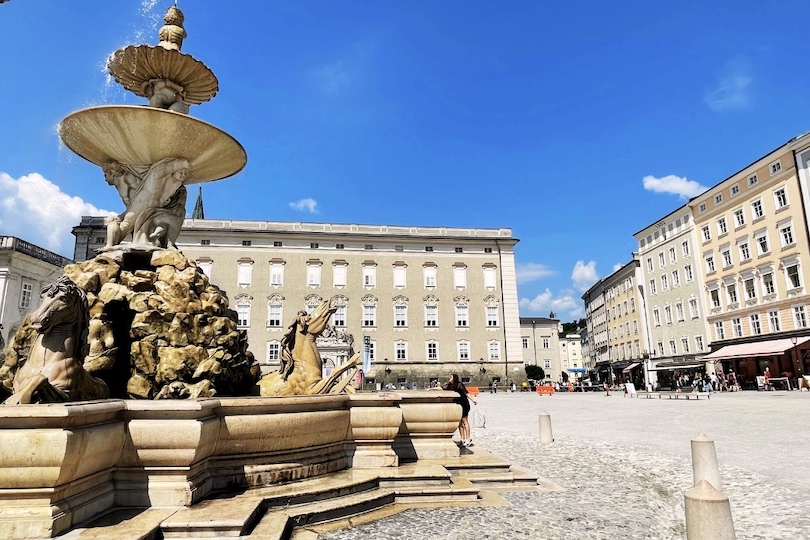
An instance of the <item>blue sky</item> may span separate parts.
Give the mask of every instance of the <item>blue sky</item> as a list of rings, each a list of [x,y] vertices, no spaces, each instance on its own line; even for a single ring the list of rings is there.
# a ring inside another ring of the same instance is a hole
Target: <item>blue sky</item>
[[[191,113],[234,135],[248,151],[248,167],[236,177],[204,185],[206,217],[216,218],[511,228],[520,242],[516,247],[522,315],[547,315],[552,309],[563,321],[583,316],[581,292],[631,258],[633,234],[787,140],[810,129],[810,73],[804,67],[810,46],[798,21],[806,12],[806,4],[795,1],[636,2],[536,1],[499,3],[475,0],[442,2],[249,0],[236,3],[208,0],[179,0],[189,35],[182,50],[207,64],[219,78],[221,92],[209,103],[192,107]],[[55,132],[60,120],[74,110],[94,105],[144,103],[106,78],[106,56],[125,44],[156,43],[156,30],[171,1],[11,0],[0,9],[0,234],[18,236],[68,256],[73,255],[70,229],[82,215],[123,209],[116,191],[104,183],[101,171],[61,146]]]

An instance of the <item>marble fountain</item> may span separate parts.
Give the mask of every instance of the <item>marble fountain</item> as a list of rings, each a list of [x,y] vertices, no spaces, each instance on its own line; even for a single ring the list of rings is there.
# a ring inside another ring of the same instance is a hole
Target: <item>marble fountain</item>
[[[450,392],[353,393],[347,384],[356,368],[356,356],[324,379],[314,338],[322,332],[334,310],[327,300],[312,313],[299,312],[287,333],[280,371],[262,377],[224,293],[174,244],[185,216],[186,184],[222,180],[242,170],[248,159],[243,147],[224,131],[189,115],[190,107],[214,98],[219,88],[212,70],[180,49],[186,36],[183,13],[173,5],[166,14],[157,45],[128,46],[113,53],[107,65],[112,77],[128,90],[148,100],[148,106],[95,106],[69,114],[58,131],[67,148],[102,168],[105,180],[119,191],[125,210],[107,221],[107,245],[95,259],[66,266],[63,277],[43,291],[41,307],[26,317],[8,344],[0,371],[0,535],[1,538],[288,538],[295,528],[404,504],[485,504],[493,501],[482,486],[536,486],[537,477],[483,451],[462,453],[452,438],[461,414]]]

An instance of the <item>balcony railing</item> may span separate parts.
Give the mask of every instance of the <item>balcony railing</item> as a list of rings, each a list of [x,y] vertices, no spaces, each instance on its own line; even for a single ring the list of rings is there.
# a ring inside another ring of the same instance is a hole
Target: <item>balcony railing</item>
[[[13,236],[0,236],[0,250],[11,250],[28,255],[43,261],[57,266],[62,267],[73,262],[72,260],[40,247]]]

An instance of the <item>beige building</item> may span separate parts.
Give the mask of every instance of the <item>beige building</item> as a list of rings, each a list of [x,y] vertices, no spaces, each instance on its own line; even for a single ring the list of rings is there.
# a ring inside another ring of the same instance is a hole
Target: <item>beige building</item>
[[[596,374],[598,367],[609,366],[608,339],[609,318],[606,311],[603,285],[600,279],[582,296],[585,308],[585,319],[586,325],[582,342],[584,361],[588,366],[588,370]],[[604,383],[604,378],[599,380]]]
[[[810,158],[810,134],[805,134],[790,141],[724,180],[689,202],[696,228],[704,299],[712,353],[707,359],[720,362],[739,373],[748,383],[768,366],[773,373],[806,371],[806,363],[800,360],[801,350],[793,351],[809,336],[810,298],[808,287],[810,275],[810,249],[806,209],[808,202],[808,162]]]
[[[701,358],[708,353],[706,314],[700,267],[702,262],[698,254],[694,222],[689,205],[684,205],[660,220],[639,231],[634,235],[638,243],[638,254],[641,264],[641,275],[643,310],[645,318],[644,329],[650,348],[642,348],[642,356],[645,360],[643,367],[649,376],[647,380],[654,388],[660,371],[662,384],[668,384],[676,370],[702,368]]]
[[[580,334],[566,334],[560,338],[560,364],[562,372],[566,373],[572,382],[576,382],[582,378],[587,370],[584,368],[581,340]]]
[[[560,381],[562,368],[560,361],[560,343],[559,334],[561,325],[559,320],[555,318],[539,317],[520,317],[520,326],[523,356],[523,364],[528,365],[537,365],[544,369],[544,379],[550,381]]]
[[[15,237],[7,236],[0,236],[0,309],[1,337],[7,344],[10,330],[17,323],[21,321],[25,314],[36,309],[40,303],[40,292],[42,288],[58,279],[62,274],[63,267],[73,261],[55,253]]]
[[[434,380],[443,380],[453,371],[474,385],[489,385],[494,379],[505,385],[510,379],[524,379],[514,255],[516,240],[509,229],[490,229],[221,220],[188,219],[180,235],[177,246],[209,275],[212,282],[226,290],[242,327],[248,331],[250,349],[268,371],[278,365],[281,339],[298,310],[310,310],[322,300],[331,298],[338,307],[330,328],[319,342],[326,370],[356,351],[367,357],[366,384],[425,385]],[[90,257],[103,241],[103,218],[84,218],[76,229],[78,258]]]

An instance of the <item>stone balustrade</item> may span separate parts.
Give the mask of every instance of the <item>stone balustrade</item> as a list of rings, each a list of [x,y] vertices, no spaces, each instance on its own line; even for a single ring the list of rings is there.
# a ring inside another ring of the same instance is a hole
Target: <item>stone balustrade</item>
[[[171,507],[190,506],[216,491],[274,484],[311,477],[348,468],[395,467],[404,461],[459,456],[459,449],[451,440],[460,418],[461,408],[452,402],[455,393],[409,391],[397,393],[309,396],[281,398],[217,398],[187,401],[106,400],[95,402],[0,407],[0,538],[44,538],[63,533],[78,524],[115,507]]]

